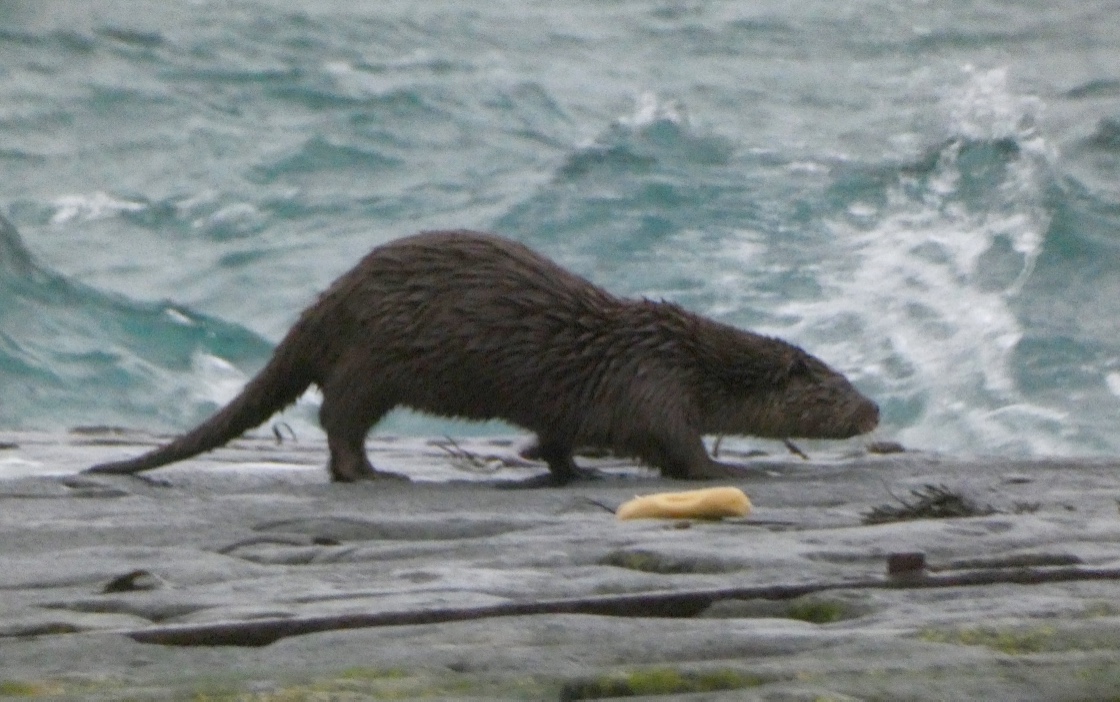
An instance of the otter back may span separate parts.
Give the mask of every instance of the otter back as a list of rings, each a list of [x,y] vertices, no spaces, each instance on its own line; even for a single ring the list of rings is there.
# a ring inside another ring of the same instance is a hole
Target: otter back
[[[386,475],[373,469],[363,449],[368,430],[398,405],[437,415],[478,420],[501,419],[537,433],[538,455],[549,464],[548,483],[562,484],[582,475],[571,457],[575,446],[596,446],[638,458],[671,477],[699,479],[740,475],[743,469],[712,461],[701,442],[702,434],[738,434],[772,437],[844,438],[872,430],[878,422],[878,409],[842,376],[796,346],[706,319],[670,303],[619,298],[513,241],[476,231],[424,232],[377,247],[327,289],[290,330],[267,365],[228,406],[180,438],[139,458],[92,467],[92,472],[135,473],[189,457],[225,443],[295,400],[313,382],[323,391],[320,420],[328,438],[330,475],[334,480],[349,481]]]

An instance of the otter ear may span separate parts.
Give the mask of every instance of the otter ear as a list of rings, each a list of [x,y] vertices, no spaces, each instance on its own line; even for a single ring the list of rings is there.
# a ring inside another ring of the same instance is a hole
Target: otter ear
[[[795,350],[786,365],[785,372],[785,378],[806,377],[812,375],[812,367],[808,355],[799,350]]]

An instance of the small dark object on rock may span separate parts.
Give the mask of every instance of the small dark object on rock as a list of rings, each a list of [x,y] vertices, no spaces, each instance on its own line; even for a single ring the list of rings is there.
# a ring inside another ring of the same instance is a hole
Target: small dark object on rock
[[[69,429],[69,433],[76,435],[91,435],[108,434],[121,435],[133,433],[133,431],[124,427],[108,425],[79,425]]]
[[[113,579],[103,588],[102,593],[111,593],[154,590],[161,588],[164,583],[148,570],[138,569]]]
[[[885,455],[899,453],[904,453],[908,450],[901,444],[894,441],[874,441],[865,446],[868,453],[873,454]]]
[[[979,505],[965,497],[954,492],[944,485],[934,485],[928,484],[910,492],[916,499],[911,502],[898,498],[899,506],[886,504],[874,508],[863,516],[863,524],[876,524],[907,520],[983,516],[999,513],[990,505]]]
[[[905,552],[901,553],[893,553],[888,556],[887,572],[889,577],[910,577],[923,574],[926,566],[926,560],[924,552]]]

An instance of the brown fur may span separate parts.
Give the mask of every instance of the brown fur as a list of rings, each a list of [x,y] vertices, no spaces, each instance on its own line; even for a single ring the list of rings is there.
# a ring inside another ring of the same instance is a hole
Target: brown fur
[[[283,339],[269,363],[230,404],[192,431],[165,446],[131,460],[94,466],[91,472],[136,473],[196,455],[226,443],[294,401],[313,382],[323,391],[320,420],[329,440],[331,478],[341,481],[378,477],[363,451],[367,432],[396,405],[443,416],[480,420],[498,418],[533,431],[554,483],[564,483],[580,475],[572,459],[573,446],[597,446],[639,458],[669,477],[699,479],[737,475],[740,469],[711,460],[700,441],[703,434],[743,434],[764,437],[844,438],[872,430],[878,422],[878,408],[824,363],[795,346],[705,319],[671,303],[620,299],[515,242],[480,232],[426,232],[377,247],[321,295]]]

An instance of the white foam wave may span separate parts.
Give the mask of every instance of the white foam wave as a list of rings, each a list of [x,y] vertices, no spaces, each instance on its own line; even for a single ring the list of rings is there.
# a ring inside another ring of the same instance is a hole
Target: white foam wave
[[[212,403],[219,406],[224,406],[236,396],[247,381],[247,377],[231,363],[219,357],[199,351],[192,356],[191,363],[195,382],[191,384],[195,401]]]
[[[634,108],[630,114],[619,117],[617,121],[619,125],[633,129],[638,130],[660,123],[668,123],[685,128],[688,124],[688,116],[683,104],[675,100],[662,100],[656,93],[648,91],[639,94],[636,98]]]
[[[1023,332],[1010,304],[1039,255],[1049,219],[1039,206],[1047,145],[1024,118],[1038,108],[1038,100],[1010,92],[1005,70],[985,72],[967,71],[965,85],[946,99],[950,128],[965,139],[988,141],[1013,137],[1019,147],[1019,158],[1010,159],[996,193],[979,208],[961,196],[961,137],[944,148],[932,176],[920,187],[901,181],[889,191],[885,207],[853,203],[847,217],[830,222],[841,263],[822,270],[823,299],[787,302],[779,310],[798,321],[783,333],[811,341],[814,350],[827,358],[843,359],[846,370],[900,416],[897,436],[905,443],[924,448],[954,451],[1008,451],[1033,454],[1062,452],[1061,412],[1027,403],[1017,390],[1010,357]],[[1017,262],[1019,272],[1009,279],[992,276],[987,269],[988,257],[1001,247],[1003,260]]]
[[[1105,380],[1108,390],[1115,396],[1120,397],[1120,373],[1116,372],[1111,372],[1106,375]]]
[[[955,134],[965,138],[979,140],[1011,137],[1021,139],[1036,136],[1036,125],[1045,107],[1044,102],[1036,96],[1017,93],[1010,84],[1008,68],[1002,66],[982,71],[971,65],[965,65],[962,69],[965,79],[963,85],[952,87],[943,98],[943,107],[949,114],[949,123]]]
[[[89,194],[79,194],[62,196],[54,200],[53,204],[55,211],[50,220],[51,224],[61,224],[76,220],[87,221],[102,219],[114,216],[122,212],[134,212],[144,210],[147,204],[114,197],[104,192],[99,191]]]

